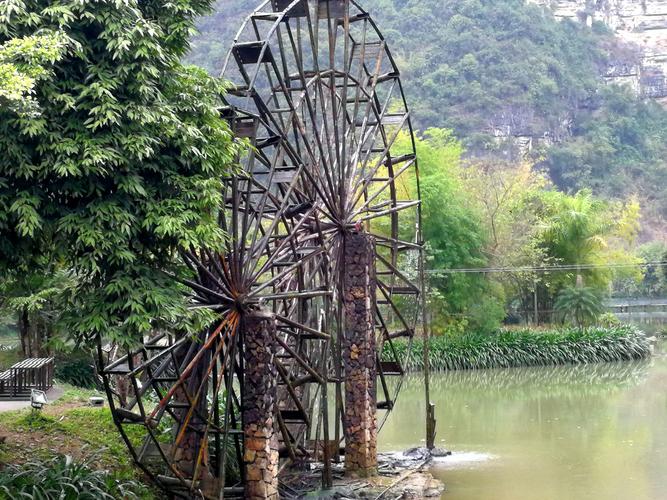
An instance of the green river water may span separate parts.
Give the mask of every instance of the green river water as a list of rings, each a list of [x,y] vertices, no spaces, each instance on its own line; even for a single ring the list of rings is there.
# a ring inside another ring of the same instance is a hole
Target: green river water
[[[442,499],[451,500],[667,500],[667,355],[664,343],[650,361],[573,366],[525,368],[434,373],[431,380],[431,397],[436,406],[437,444],[453,452],[452,456],[437,461],[432,468],[433,474],[447,485]],[[424,444],[423,377],[412,374],[405,382],[398,403],[381,432],[379,439],[381,451],[397,451]]]

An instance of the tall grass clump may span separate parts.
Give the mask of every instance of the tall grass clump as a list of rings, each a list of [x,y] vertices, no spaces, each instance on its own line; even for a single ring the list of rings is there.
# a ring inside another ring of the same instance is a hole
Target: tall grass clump
[[[0,498],[18,499],[61,500],[111,500],[120,499],[131,500],[149,497],[145,487],[135,481],[115,479],[111,474],[106,471],[94,469],[90,464],[93,460],[74,462],[70,456],[58,456],[47,459],[36,459],[20,465],[14,464],[6,465],[0,472]]]
[[[529,330],[499,331],[489,336],[433,337],[430,342],[430,367],[435,370],[455,370],[557,365],[620,361],[643,359],[651,355],[650,343],[642,333],[630,326],[619,326],[608,328],[594,327],[544,331]],[[402,359],[409,355],[408,370],[415,371],[423,369],[423,340],[414,340],[410,354],[406,343],[394,344]]]

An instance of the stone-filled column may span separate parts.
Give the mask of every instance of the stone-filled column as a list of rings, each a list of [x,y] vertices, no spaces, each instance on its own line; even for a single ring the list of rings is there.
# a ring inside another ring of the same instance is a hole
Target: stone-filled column
[[[376,364],[375,318],[374,309],[375,304],[376,282],[374,265],[375,259],[375,241],[370,235],[359,232],[346,234],[344,256],[344,285],[343,294],[345,313],[345,333],[342,346],[345,384],[345,413],[344,424],[345,446],[345,471],[350,475],[360,477],[370,476],[377,473]]]
[[[278,499],[278,469],[279,465],[278,438],[274,424],[274,413],[277,402],[277,371],[274,362],[276,327],[274,315],[259,310],[243,317],[244,360],[243,426],[244,434],[244,464],[246,476],[245,498],[254,500],[265,499]]]
[[[185,407],[174,409],[176,424],[173,429],[174,439],[183,432],[183,434],[178,445],[173,447],[174,466],[188,479],[193,478],[196,468],[198,472],[196,479],[209,486],[211,478],[209,467],[209,456],[207,448],[200,450],[206,427],[206,422],[201,416],[207,414],[207,402],[205,397],[200,397],[197,403],[197,410],[188,417],[190,399],[186,396],[185,389],[192,398],[197,392],[201,384],[205,383],[201,394],[207,394],[206,370],[210,362],[210,355],[205,354],[191,371],[183,386],[175,391],[173,399],[174,403],[180,403]],[[191,350],[196,349],[195,344],[199,341],[192,341],[184,344],[175,355],[181,371],[189,364],[191,357],[187,357],[188,353],[192,354]],[[198,467],[196,463],[201,454],[201,460]]]

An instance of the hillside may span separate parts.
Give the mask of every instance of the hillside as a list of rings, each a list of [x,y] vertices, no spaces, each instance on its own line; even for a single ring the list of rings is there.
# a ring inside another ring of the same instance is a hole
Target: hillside
[[[546,7],[517,0],[368,0],[363,3],[380,25],[400,66],[416,124],[421,131],[431,127],[451,128],[464,143],[468,155],[515,159],[528,156],[548,170],[555,183],[564,191],[590,187],[598,196],[625,198],[637,194],[644,208],[644,239],[661,237],[667,218],[667,191],[663,179],[667,178],[667,113],[653,101],[643,101],[636,97],[637,83],[625,75],[644,60],[640,49],[615,35],[600,16],[581,22],[563,15],[557,18]],[[194,38],[190,61],[204,67],[214,74],[219,74],[225,54],[240,21],[250,10],[231,0],[219,0],[215,14],[200,23],[201,34]],[[559,2],[563,5],[578,2]]]
[[[538,6],[525,6],[522,0],[483,1],[475,0],[456,1],[426,0],[405,2],[397,0],[369,0],[363,3],[378,21],[402,70],[416,122],[423,129],[433,126],[453,128],[462,136],[471,137],[478,133],[541,136],[548,132],[558,137],[567,132],[567,119],[572,108],[577,107],[596,87],[599,73],[606,67],[607,59],[596,43],[605,36],[595,34],[574,23],[558,23]],[[217,4],[217,13],[200,23],[201,36],[194,38],[191,61],[214,73],[220,70],[225,50],[233,38],[238,22],[250,12],[236,1],[220,0]]]

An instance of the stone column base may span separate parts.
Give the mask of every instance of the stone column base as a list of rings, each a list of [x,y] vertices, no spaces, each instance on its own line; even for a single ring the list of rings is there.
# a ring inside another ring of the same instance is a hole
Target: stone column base
[[[274,423],[274,415],[277,399],[277,371],[274,363],[276,327],[274,315],[260,311],[249,314],[243,318],[244,361],[243,412],[242,416],[244,435],[245,498],[254,500],[267,499],[278,499],[278,470],[279,464],[278,439]]]
[[[346,474],[358,477],[365,477],[377,474],[377,422],[375,312],[375,302],[376,284],[374,264],[375,260],[375,243],[372,237],[364,233],[346,234],[344,258],[344,286],[343,295],[345,311],[345,335],[343,341],[343,356],[345,387],[345,413],[344,424],[345,446],[345,466]]]

